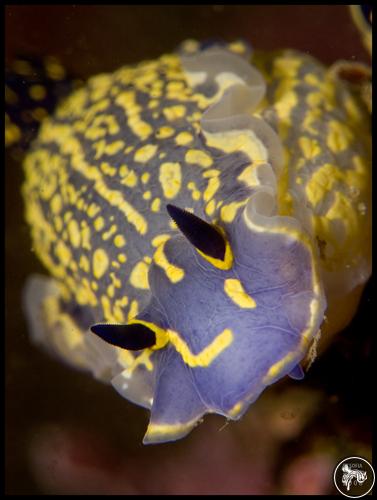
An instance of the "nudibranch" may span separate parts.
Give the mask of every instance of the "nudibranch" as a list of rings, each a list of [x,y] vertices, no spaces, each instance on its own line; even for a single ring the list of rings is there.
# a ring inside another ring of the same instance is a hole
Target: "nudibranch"
[[[345,326],[353,315],[364,283],[371,272],[370,239],[370,119],[367,108],[337,75],[310,56],[291,50],[259,54],[241,42],[206,46],[188,40],[176,53],[92,78],[60,103],[54,115],[43,120],[37,137],[23,162],[26,176],[22,191],[34,249],[51,276],[31,276],[25,288],[24,303],[33,339],[75,367],[91,372],[96,378],[111,384],[125,399],[150,410],[150,421],[143,443],[169,442],[187,435],[206,413],[215,413],[237,421],[268,386],[287,375],[297,379],[303,376],[302,362],[310,356],[321,331],[323,337]]]

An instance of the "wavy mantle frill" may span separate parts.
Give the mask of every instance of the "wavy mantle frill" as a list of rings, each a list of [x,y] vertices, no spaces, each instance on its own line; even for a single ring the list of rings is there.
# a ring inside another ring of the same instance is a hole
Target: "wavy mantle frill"
[[[253,186],[250,190],[250,197],[244,211],[244,216],[249,226],[258,231],[258,228],[276,229],[280,233],[280,228],[286,227],[299,232],[303,231],[303,221],[293,217],[277,215],[277,186],[283,165],[283,148],[280,138],[268,123],[255,113],[266,92],[266,84],[261,73],[240,56],[219,47],[214,47],[190,56],[182,55],[181,61],[188,80],[194,87],[198,85],[217,85],[218,91],[212,99],[213,101],[202,115],[200,122],[201,129],[206,139],[212,138],[220,133],[225,143],[226,135],[246,134],[257,144],[262,158],[253,162]]]

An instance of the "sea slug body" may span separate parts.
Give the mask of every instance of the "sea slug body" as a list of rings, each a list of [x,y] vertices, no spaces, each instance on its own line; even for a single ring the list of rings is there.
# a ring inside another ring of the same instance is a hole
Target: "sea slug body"
[[[332,71],[304,53],[288,50],[270,53],[253,53],[244,43],[219,44],[204,48],[198,42],[188,41],[175,53],[94,77],[62,101],[53,116],[44,118],[37,137],[24,161],[25,181],[22,190],[35,252],[50,273],[50,277],[33,276],[25,286],[24,301],[33,339],[74,366],[92,373],[97,378],[112,385],[122,396],[152,412],[144,443],[164,442],[185,436],[206,413],[217,413],[231,419],[239,419],[267,386],[289,374],[294,378],[302,378],[301,364],[318,335],[341,329],[350,321],[371,268],[370,243],[370,121],[367,108]]]

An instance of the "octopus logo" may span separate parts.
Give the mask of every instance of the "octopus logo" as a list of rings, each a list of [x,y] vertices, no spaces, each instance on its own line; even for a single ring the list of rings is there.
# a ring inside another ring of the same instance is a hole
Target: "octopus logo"
[[[375,473],[370,463],[366,460],[360,457],[348,457],[340,462],[337,466],[334,472],[334,483],[337,489],[341,494],[350,498],[359,498],[365,496],[372,490],[375,480]]]

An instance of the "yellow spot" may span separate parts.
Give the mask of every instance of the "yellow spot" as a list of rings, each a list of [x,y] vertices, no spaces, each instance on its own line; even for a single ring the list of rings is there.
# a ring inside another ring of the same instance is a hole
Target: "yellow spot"
[[[115,176],[117,172],[117,169],[113,167],[108,163],[106,162],[102,162],[100,166],[101,171],[105,174],[111,176]]]
[[[154,108],[158,107],[159,103],[160,102],[156,99],[151,99],[148,104],[148,108],[150,109],[154,109]]]
[[[149,181],[150,177],[150,173],[148,172],[144,172],[141,177],[141,180],[143,184],[145,184]]]
[[[211,169],[207,170],[202,173],[202,177],[207,178],[218,176],[219,176],[221,172],[219,170],[215,169]]]
[[[132,286],[139,289],[149,289],[148,277],[148,273],[149,267],[145,262],[141,261],[136,264],[131,273],[129,280]]]
[[[88,208],[87,213],[87,214],[89,217],[93,217],[100,211],[100,207],[94,203],[91,203]]]
[[[109,285],[107,288],[107,295],[111,298],[113,298],[115,294],[115,292],[114,285]]]
[[[153,128],[147,123],[143,121],[136,115],[132,116],[128,119],[128,124],[132,130],[141,140],[145,140],[152,134],[153,130]]]
[[[50,204],[51,210],[53,214],[58,214],[61,212],[62,208],[62,200],[60,195],[59,194],[55,194],[52,198],[50,202]]]
[[[159,178],[163,191],[165,198],[171,199],[175,197],[178,193],[180,189],[181,183],[181,168],[179,163],[166,162],[166,163],[161,164],[160,169]]]
[[[164,139],[170,137],[174,134],[174,129],[170,127],[166,126],[161,126],[156,132],[155,136],[159,139]]]
[[[56,215],[53,219],[54,225],[56,229],[57,232],[61,232],[63,228],[63,222],[61,217],[57,216]]]
[[[87,223],[82,223],[81,236],[81,242],[82,248],[86,249],[91,250],[90,237],[90,228],[85,224]]]
[[[48,114],[46,110],[45,109],[41,107],[37,107],[32,111],[32,115],[34,119],[38,121],[42,121]]]
[[[68,248],[62,241],[58,241],[55,248],[55,253],[56,255],[63,265],[63,266],[68,267],[72,257],[71,253]]]
[[[190,164],[197,164],[202,167],[205,168],[210,167],[213,163],[212,158],[206,153],[200,150],[195,149],[192,149],[188,150],[185,156],[185,161]]]
[[[115,321],[119,323],[125,323],[125,317],[122,310],[119,306],[115,305],[114,305],[113,309],[113,313]]]
[[[205,208],[206,214],[212,216],[215,210],[215,200],[211,200],[206,206]]]
[[[58,60],[53,57],[49,57],[47,58],[46,59],[46,71],[48,75],[51,79],[58,80],[62,80],[65,76],[65,71],[63,67],[58,61]]]
[[[103,311],[103,314],[105,321],[112,322],[114,321],[112,312],[111,308],[111,304],[109,299],[107,296],[103,295],[101,298],[101,302]]]
[[[76,220],[73,219],[69,221],[67,228],[69,236],[69,238],[73,247],[77,248],[80,246],[81,238],[79,226]]]
[[[151,191],[147,191],[143,193],[143,199],[147,200],[151,199],[152,193],[151,195]]]
[[[333,153],[337,153],[342,151],[346,149],[350,146],[352,140],[352,136],[350,131],[348,127],[340,122],[336,120],[331,120],[328,124],[328,133],[327,144],[330,149]]]
[[[181,81],[170,81],[172,82],[168,82],[166,87],[168,92],[177,92],[175,91],[182,92],[180,91],[184,90],[184,83]]]
[[[192,134],[188,132],[184,131],[185,132],[181,132],[176,136],[175,141],[177,145],[183,146],[188,144],[194,140],[194,138]]]
[[[336,166],[332,164],[326,163],[313,172],[312,176],[305,187],[305,191],[308,199],[313,206],[315,206],[324,199],[324,198],[333,188],[336,182],[342,179],[342,173],[340,169]]]
[[[154,254],[153,258],[154,262],[164,270],[168,278],[172,283],[176,283],[183,279],[185,274],[183,269],[170,263],[167,258],[164,252],[164,243],[162,243],[157,249]]]
[[[320,154],[321,154],[321,149],[317,141],[308,137],[303,136],[299,138],[299,144],[304,155],[306,159],[312,159]]]
[[[93,306],[96,306],[98,302],[96,296],[93,292],[90,286],[89,280],[84,277],[78,285],[75,282],[74,286],[75,294],[77,302],[81,305],[89,304]],[[97,288],[93,287],[95,290]]]
[[[115,141],[108,144],[107,144],[104,151],[105,153],[106,154],[110,156],[115,155],[122,149],[124,148],[124,142],[122,141]]]
[[[123,247],[126,243],[125,239],[123,235],[118,234],[114,239],[114,245],[119,248]]]
[[[32,85],[29,90],[30,97],[34,100],[43,100],[46,96],[46,92],[45,88],[41,85],[35,84],[37,85]]]
[[[158,212],[160,209],[161,202],[160,198],[155,198],[151,204],[151,210],[154,212]]]
[[[101,248],[99,248],[94,251],[93,258],[92,262],[93,274],[96,279],[100,279],[105,273],[107,270],[109,265],[109,261],[108,256],[105,250]]]
[[[169,329],[167,332],[169,337],[169,341],[171,342],[186,364],[191,367],[207,367],[232,343],[234,337],[231,329],[225,329],[205,348],[197,354],[193,354],[185,341],[181,338],[177,332]]]
[[[296,57],[287,55],[283,55],[283,56],[275,58],[273,64],[273,75],[280,79],[285,79],[289,80],[293,79],[298,73],[299,68],[302,64],[302,60]]]
[[[110,277],[112,281],[115,288],[121,288],[122,284],[121,282],[116,276],[114,272],[110,272]]]
[[[121,183],[126,185],[129,187],[135,187],[137,183],[137,177],[134,171],[129,169],[126,165],[122,165],[119,170],[119,174],[122,178]]]
[[[275,104],[275,109],[279,118],[282,122],[283,127],[282,130],[286,134],[286,126],[290,126],[290,116],[293,108],[297,105],[298,101],[297,94],[293,91],[289,91],[282,96]]]
[[[195,182],[191,181],[187,184],[188,189],[192,191],[191,195],[194,200],[196,201],[200,199],[201,197],[201,192],[198,190],[196,185]]]
[[[253,298],[248,295],[245,291],[241,283],[238,279],[226,279],[224,282],[224,291],[235,304],[242,308],[255,308],[256,304]]]
[[[138,303],[137,300],[132,300],[128,314],[128,321],[132,320],[135,316],[136,317],[139,311]]]
[[[90,269],[90,264],[88,259],[85,255],[81,255],[80,258],[79,262],[79,266],[83,271],[88,273]]]
[[[7,123],[5,127],[5,144],[7,147],[14,143],[18,142],[20,140],[21,136],[21,131],[18,126],[12,123]]]
[[[127,296],[124,296],[119,299],[115,301],[116,306],[125,307],[127,306],[129,301]]]
[[[239,402],[235,404],[228,413],[229,416],[234,418],[235,417],[238,415],[243,407],[243,404],[240,402]]]
[[[174,105],[176,106],[167,107],[163,109],[163,113],[168,121],[172,121],[183,118],[185,116],[186,110],[185,106],[181,105]]]
[[[304,78],[304,81],[309,84],[316,87],[320,87],[321,83],[321,82],[318,77],[318,76],[312,73],[307,73]]]
[[[167,234],[160,234],[152,239],[152,246],[157,247],[161,244],[164,243],[168,240],[169,240],[171,236]]]
[[[240,202],[233,202],[227,205],[222,206],[220,213],[221,217],[221,219],[225,222],[232,222],[234,219],[236,215],[239,208],[243,206],[247,203],[247,200],[244,200]]]
[[[240,41],[236,41],[238,42],[233,42],[228,45],[229,50],[238,54],[242,54],[246,52],[246,48],[245,44]]]
[[[97,232],[103,229],[103,228],[105,224],[104,218],[100,216],[101,217],[97,217],[94,222],[94,228]]]
[[[134,156],[134,160],[141,163],[145,163],[149,161],[155,154],[157,150],[157,146],[152,144],[147,144],[136,151]]]
[[[117,230],[117,227],[114,223],[109,229],[109,230],[103,233],[102,237],[104,241],[108,240]]]
[[[218,177],[211,177],[208,182],[208,186],[204,192],[203,197],[204,201],[208,202],[216,193],[220,186],[220,181]]]
[[[127,256],[124,254],[122,253],[118,255],[118,258],[119,262],[124,263],[127,261]]]
[[[116,97],[116,102],[119,106],[123,108],[128,118],[128,124],[132,130],[134,134],[138,136],[142,140],[147,139],[153,130],[151,126],[147,123],[141,120],[139,113],[141,111],[141,107],[136,103],[135,95],[136,97],[135,91],[125,91],[120,94]]]

